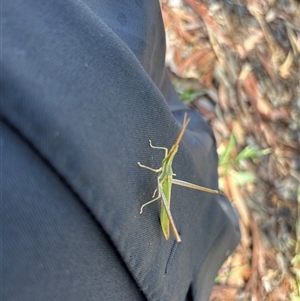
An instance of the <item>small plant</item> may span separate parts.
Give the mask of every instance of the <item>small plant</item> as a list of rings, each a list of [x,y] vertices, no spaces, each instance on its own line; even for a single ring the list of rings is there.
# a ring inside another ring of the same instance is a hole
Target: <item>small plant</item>
[[[254,183],[256,180],[256,176],[252,173],[247,171],[243,171],[243,170],[240,166],[242,162],[247,160],[251,160],[256,164],[259,158],[260,157],[268,154],[272,151],[269,149],[260,150],[257,146],[248,146],[238,153],[236,153],[237,147],[236,139],[233,134],[230,137],[229,141],[228,146],[222,145],[218,148],[219,160],[219,167],[221,171],[220,178],[224,177],[229,172],[234,178],[239,186],[246,185],[244,184]]]
[[[181,100],[186,104],[188,104],[190,103],[198,97],[202,96],[206,94],[206,91],[202,90],[198,91],[195,91],[191,88],[187,88],[189,89],[184,90],[180,95]]]

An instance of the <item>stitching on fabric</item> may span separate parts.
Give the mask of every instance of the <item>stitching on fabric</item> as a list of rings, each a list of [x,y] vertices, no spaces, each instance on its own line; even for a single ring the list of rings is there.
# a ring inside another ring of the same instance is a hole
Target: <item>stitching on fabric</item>
[[[175,239],[171,249],[166,265],[165,270],[165,274],[167,274],[171,263],[172,261],[175,256],[179,243]]]

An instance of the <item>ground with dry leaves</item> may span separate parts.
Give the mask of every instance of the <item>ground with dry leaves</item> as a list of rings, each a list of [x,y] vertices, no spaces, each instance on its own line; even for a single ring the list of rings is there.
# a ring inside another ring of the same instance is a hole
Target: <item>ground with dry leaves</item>
[[[300,301],[300,191],[299,187],[300,173],[300,68],[300,2],[295,0],[225,0],[221,1],[213,0],[173,0],[161,1],[167,37],[167,65],[172,73],[175,86],[182,99],[191,106],[198,109],[213,128],[218,145],[220,182],[220,186],[239,212],[242,237],[240,245],[220,270],[210,300],[265,300],[269,301],[284,300]]]

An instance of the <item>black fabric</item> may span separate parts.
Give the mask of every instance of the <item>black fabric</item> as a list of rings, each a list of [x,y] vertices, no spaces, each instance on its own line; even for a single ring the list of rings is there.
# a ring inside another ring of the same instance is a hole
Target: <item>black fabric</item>
[[[139,214],[140,206],[151,198],[156,182],[156,174],[138,167],[137,160],[148,166],[159,167],[164,153],[149,147],[148,140],[152,140],[154,145],[170,147],[174,142],[180,129],[169,109],[166,100],[171,101],[174,94],[164,68],[165,41],[159,6],[156,1],[119,1],[113,4],[109,1],[57,1],[10,0],[2,4],[2,74],[1,78],[2,154],[1,167],[2,171],[3,261],[3,300],[175,300],[185,300],[187,294],[196,300],[207,300],[218,268],[237,244],[239,237],[238,230],[219,205],[218,196],[180,187],[173,187],[171,210],[183,242],[177,245],[172,238],[166,241],[161,232],[159,221],[159,203],[146,207],[143,215]],[[217,188],[217,157],[211,129],[200,119],[186,133],[173,163],[177,178],[211,188]]]
[[[2,123],[1,131],[2,137],[3,169],[5,177],[2,195],[4,201],[2,205],[3,241],[2,256],[3,260],[2,271],[4,277],[2,285],[3,291],[3,300],[144,300],[143,296],[134,283],[130,274],[109,239],[86,207],[82,206],[79,198],[72,190],[33,149],[8,126]]]

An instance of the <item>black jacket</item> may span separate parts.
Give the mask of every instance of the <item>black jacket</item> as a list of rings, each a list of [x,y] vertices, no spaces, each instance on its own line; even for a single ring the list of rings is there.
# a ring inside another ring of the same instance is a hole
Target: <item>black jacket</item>
[[[155,145],[171,148],[180,129],[169,109],[176,95],[165,72],[164,62],[165,48],[164,32],[159,6],[156,1],[101,1],[59,0],[53,1],[12,0],[3,2],[2,12],[1,137],[2,265],[3,280],[2,293],[5,301],[26,300],[207,300],[218,269],[227,256],[232,252],[239,240],[238,230],[219,205],[218,199],[227,202],[223,197],[173,185],[171,210],[182,239],[178,245],[172,237],[166,242],[161,231],[159,221],[159,202],[146,207],[143,214],[139,214],[140,206],[150,199],[156,186],[156,174],[137,166],[137,161],[158,169],[164,152],[149,148],[148,139]],[[217,188],[217,158],[212,131],[198,115],[185,135],[173,164],[177,178],[211,188]],[[180,120],[181,104],[173,102],[174,114]]]

